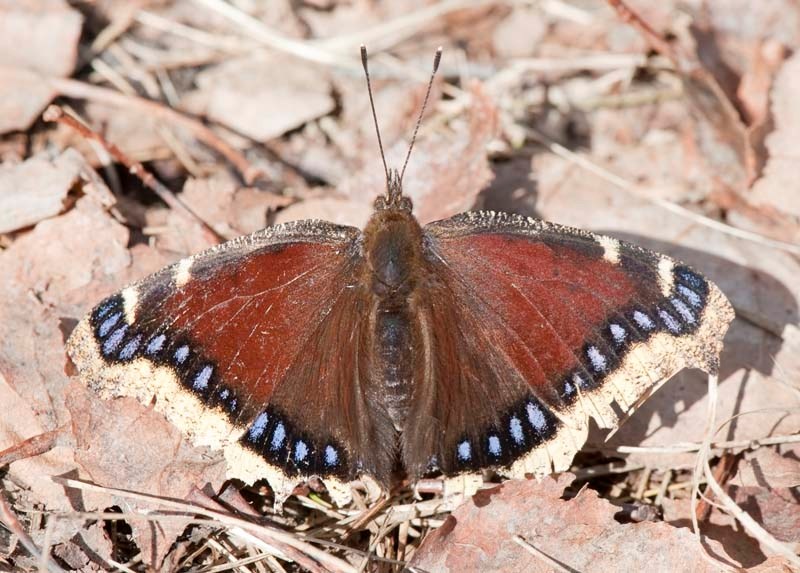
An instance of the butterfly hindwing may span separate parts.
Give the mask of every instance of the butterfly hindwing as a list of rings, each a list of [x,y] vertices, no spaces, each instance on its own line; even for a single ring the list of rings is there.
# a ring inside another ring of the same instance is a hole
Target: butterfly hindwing
[[[131,395],[148,404],[155,397],[157,407],[196,444],[225,449],[230,475],[249,482],[266,477],[280,494],[288,494],[295,483],[311,475],[325,476],[329,489],[339,483],[342,497],[350,494],[342,484],[363,469],[384,479],[391,466],[391,454],[372,444],[380,441],[370,405],[359,377],[364,377],[369,334],[363,321],[367,296],[359,285],[363,264],[359,246],[360,230],[325,223],[303,222],[270,228],[233,241],[174,264],[104,300],[76,328],[68,343],[68,351],[86,380],[107,395]]]
[[[494,467],[507,475],[543,474],[566,469],[585,440],[589,415],[603,427],[613,428],[668,377],[687,366],[714,372],[723,337],[734,312],[716,286],[691,269],[667,257],[610,238],[510,214],[468,213],[426,226],[427,280],[416,300],[425,348],[425,368],[420,368],[410,409],[411,419],[431,420],[440,431],[403,437],[406,466],[421,474],[432,462],[448,476]]]

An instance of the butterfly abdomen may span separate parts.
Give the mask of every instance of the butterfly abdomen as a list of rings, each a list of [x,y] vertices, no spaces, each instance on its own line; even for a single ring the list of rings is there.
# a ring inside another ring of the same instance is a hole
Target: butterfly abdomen
[[[421,228],[408,210],[395,207],[389,207],[375,212],[365,230],[364,239],[369,255],[368,271],[364,279],[369,283],[372,298],[373,318],[372,322],[374,347],[373,383],[384,407],[396,430],[403,431],[411,398],[415,360],[414,351],[414,321],[410,301],[419,283],[423,245]]]

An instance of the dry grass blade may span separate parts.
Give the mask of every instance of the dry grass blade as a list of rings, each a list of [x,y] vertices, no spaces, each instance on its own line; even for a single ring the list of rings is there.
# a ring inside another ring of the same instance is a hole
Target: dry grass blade
[[[353,567],[337,557],[319,549],[295,535],[272,526],[260,525],[237,517],[183,501],[162,498],[142,493],[104,487],[69,478],[53,477],[53,481],[74,489],[112,494],[119,497],[142,501],[155,505],[173,509],[189,515],[201,515],[208,519],[193,521],[199,524],[216,524],[224,527],[232,534],[248,542],[273,551],[277,551],[280,555],[300,553],[331,571],[345,573],[354,572]],[[157,520],[163,516],[133,514],[139,518]],[[121,514],[110,514],[117,520]],[[179,518],[186,519],[181,516],[173,516]]]
[[[100,134],[92,130],[77,119],[71,116],[58,106],[50,105],[43,115],[44,120],[62,123],[76,130],[85,138],[96,141],[115,159],[122,164],[146,186],[154,192],[169,206],[185,216],[200,224],[208,241],[212,244],[217,244],[225,240],[209,224],[187,206],[166,187],[157,180],[151,173],[146,170],[142,164],[129,158],[114,144],[105,140]]]
[[[575,573],[572,569],[566,567],[554,559],[537,548],[522,537],[523,536],[516,535],[512,538],[515,542],[538,559],[558,573]]]
[[[46,559],[47,553],[40,550],[29,536],[13,511],[10,507],[4,495],[0,491],[0,521],[11,533],[17,537],[22,545],[40,564],[40,570],[55,573],[62,573],[64,570],[56,564]]]
[[[698,453],[693,482],[692,506],[691,519],[696,534],[700,537],[700,527],[698,521],[698,506],[700,475],[704,476],[708,486],[713,492],[721,505],[738,521],[747,532],[764,546],[784,558],[793,565],[800,566],[800,557],[787,545],[779,541],[747,513],[735,503],[719,484],[709,463],[711,444],[716,428],[716,411],[718,400],[718,379],[716,375],[708,374],[708,412],[707,427],[702,446]],[[730,570],[734,568],[724,566]],[[719,562],[720,567],[725,565]]]

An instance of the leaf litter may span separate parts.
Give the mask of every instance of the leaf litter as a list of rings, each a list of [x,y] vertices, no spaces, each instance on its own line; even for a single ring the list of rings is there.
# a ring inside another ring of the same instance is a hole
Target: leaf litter
[[[276,2],[272,9],[220,0],[123,3],[0,3],[0,27],[15,26],[0,61],[0,207],[0,405],[0,491],[11,512],[0,511],[0,566],[35,571],[47,557],[51,570],[299,570],[332,571],[563,570],[654,569],[785,571],[797,565],[800,472],[800,331],[798,327],[798,213],[793,183],[797,50],[800,43],[800,11],[791,3],[626,4],[641,21],[620,18],[620,2],[511,4],[460,1],[393,3]],[[495,485],[464,501],[440,497],[435,482],[395,488],[388,498],[356,482],[353,505],[337,509],[314,483],[302,488],[276,513],[268,487],[225,483],[218,453],[191,447],[150,406],[127,400],[100,401],[72,379],[62,345],[76,321],[101,297],[215,241],[203,224],[225,239],[280,221],[311,217],[362,225],[384,182],[356,52],[362,40],[370,46],[379,118],[390,163],[401,165],[417,113],[433,48],[443,44],[446,56],[405,179],[423,223],[475,207],[509,210],[603,232],[674,255],[703,270],[732,300],[738,316],[726,340],[716,402],[719,431],[707,432],[709,396],[701,376],[684,371],[647,401],[610,440],[596,430],[569,475]],[[55,98],[172,190],[166,204],[98,146],[66,128],[36,121],[46,105]],[[758,528],[744,526],[721,493],[754,520]],[[698,453],[710,456],[711,474],[693,472]],[[694,508],[691,499],[694,474],[704,496]],[[691,531],[693,514],[699,521],[700,539]],[[712,473],[720,486],[705,486]]]

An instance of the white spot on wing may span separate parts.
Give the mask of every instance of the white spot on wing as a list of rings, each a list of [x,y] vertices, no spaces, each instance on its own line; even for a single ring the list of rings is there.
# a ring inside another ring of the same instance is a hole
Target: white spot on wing
[[[620,261],[620,252],[619,250],[620,244],[618,240],[607,236],[596,236],[596,241],[604,248],[603,258],[607,261],[613,264],[618,264]]]
[[[181,287],[188,283],[191,278],[191,268],[193,264],[193,257],[189,257],[179,261],[174,271],[174,279],[176,287]]]
[[[134,287],[128,287],[122,291],[123,306],[126,322],[131,325],[135,322],[138,299],[138,290]]]
[[[673,276],[674,263],[672,260],[666,257],[661,257],[658,262],[658,281],[659,287],[663,296],[667,297],[671,294],[674,284],[674,274]]]

